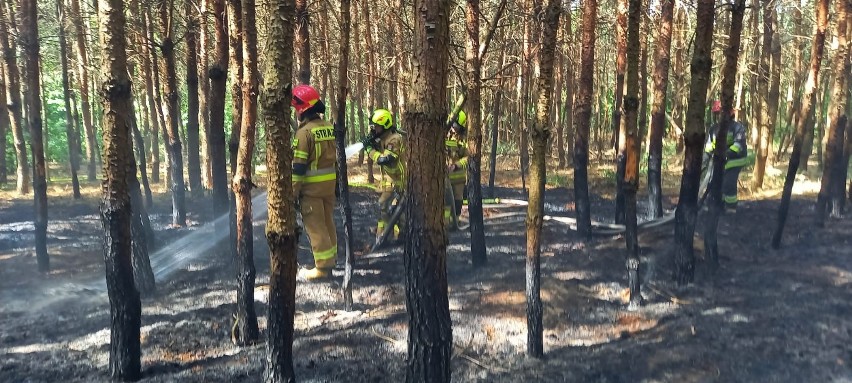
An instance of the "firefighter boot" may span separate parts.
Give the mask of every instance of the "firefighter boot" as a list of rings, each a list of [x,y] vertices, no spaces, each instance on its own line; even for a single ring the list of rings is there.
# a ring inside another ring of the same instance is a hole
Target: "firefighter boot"
[[[312,269],[302,268],[298,271],[297,278],[298,281],[307,282],[314,282],[332,278],[332,273],[330,268],[314,268]]]

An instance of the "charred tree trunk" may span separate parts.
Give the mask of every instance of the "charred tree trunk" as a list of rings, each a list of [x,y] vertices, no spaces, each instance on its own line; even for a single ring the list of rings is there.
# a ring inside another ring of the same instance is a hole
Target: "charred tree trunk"
[[[849,60],[849,48],[847,38],[847,12],[847,1],[836,1],[837,32],[836,34],[839,44],[834,56],[833,69],[836,75],[834,80],[830,108],[830,122],[827,145],[824,153],[823,168],[823,173],[820,190],[817,197],[816,210],[816,225],[823,228],[826,217],[831,210],[837,210],[828,204],[837,198],[832,198],[837,188],[834,183],[843,182],[838,175],[842,172],[847,172],[843,161],[845,141],[845,130],[848,118],[846,114],[848,92],[847,75],[852,67]]]
[[[767,162],[774,163],[774,153],[772,149],[776,131],[776,124],[778,120],[779,101],[780,97],[781,67],[782,51],[781,45],[777,12],[776,7],[770,7],[770,21],[774,32],[772,41],[770,83],[767,101],[768,102],[767,109],[768,113],[767,118],[768,131],[767,132],[768,141],[767,152]]]
[[[585,0],[583,4],[582,35],[581,42],[582,48],[578,87],[574,112],[575,136],[573,157],[574,161],[574,175],[575,203],[577,215],[577,230],[581,237],[588,238],[591,234],[591,223],[589,189],[588,183],[589,141],[591,120],[594,72],[595,46],[595,31],[597,14],[596,10],[597,4],[596,0]]]
[[[185,0],[188,19],[187,31],[185,36],[186,46],[186,75],[187,97],[187,114],[188,120],[186,126],[187,150],[187,169],[190,189],[193,197],[198,198],[203,194],[200,157],[199,130],[199,89],[197,45],[199,22],[198,17],[191,0]]]
[[[242,0],[241,9],[241,17],[244,30],[242,42],[243,66],[242,101],[242,112],[239,148],[237,158],[237,165],[232,186],[236,201],[237,287],[237,310],[235,315],[236,325],[235,337],[238,345],[254,344],[258,339],[258,329],[257,318],[254,306],[255,269],[253,257],[253,244],[251,190],[255,186],[252,181],[252,161],[255,149],[255,137],[257,114],[257,93],[258,89],[257,68],[257,31],[255,21],[255,0]]]
[[[777,250],[780,246],[784,228],[786,221],[794,182],[801,158],[802,147],[807,129],[813,129],[812,125],[808,124],[808,116],[813,113],[820,84],[819,71],[823,55],[828,16],[829,0],[816,0],[816,20],[813,43],[811,49],[811,57],[808,75],[803,96],[804,103],[799,111],[799,119],[800,123],[797,128],[792,151],[783,189],[781,203],[779,209],[777,225],[773,234],[772,247]]]
[[[722,114],[716,134],[716,144],[712,160],[712,178],[709,186],[709,197],[707,202],[710,210],[705,218],[705,225],[704,242],[707,261],[711,269],[715,270],[718,266],[718,255],[717,227],[724,203],[722,196],[722,184],[726,152],[730,144],[727,141],[727,133],[734,123],[732,113],[733,113],[737,72],[744,16],[746,5],[744,0],[738,0],[731,8],[731,20],[728,45],[725,51],[725,62],[722,69],[721,92]]]
[[[405,229],[407,241],[404,246],[404,262],[406,278],[406,305],[409,317],[406,382],[450,382],[450,365],[453,343],[449,306],[446,261],[447,239],[442,217],[443,198],[446,174],[444,154],[445,130],[434,127],[446,125],[446,114],[449,55],[449,2],[441,0],[415,0],[412,10],[414,23],[412,82],[404,118],[405,126],[409,133],[406,140],[408,151],[406,167],[420,171],[409,173],[406,190],[418,190],[420,193],[407,193],[405,208],[409,222]]]
[[[154,80],[156,73],[156,68],[155,51],[152,47],[153,41],[153,35],[152,26],[148,10],[142,12],[143,22],[143,32],[145,37],[142,38],[142,69],[145,80],[145,98],[148,105],[148,116],[151,125],[150,138],[151,172],[151,182],[156,184],[160,182],[160,167],[159,136],[161,127],[160,120],[160,111],[158,108],[158,96],[154,93],[158,91],[159,87],[155,88]]]
[[[616,191],[615,224],[625,224],[625,200],[623,183],[626,169],[626,126],[622,124],[625,76],[627,61],[627,26],[628,0],[617,0],[616,33],[616,46],[617,44],[615,82],[612,119],[612,146],[616,151]]]
[[[491,149],[489,163],[489,179],[488,183],[489,191],[489,198],[495,198],[495,193],[494,184],[496,176],[496,166],[498,142],[498,134],[501,115],[500,105],[503,97],[503,85],[501,81],[495,94],[494,95],[492,110],[491,131]]]
[[[710,0],[698,0],[697,20],[694,50],[691,66],[691,82],[684,138],[685,144],[685,155],[679,200],[676,212],[675,233],[675,280],[681,285],[692,283],[694,276],[694,255],[693,240],[698,210],[697,204],[705,133],[704,120],[707,92],[712,64],[711,49],[714,18],[714,2]]]
[[[39,271],[46,273],[49,269],[49,257],[47,251],[47,227],[48,223],[47,208],[47,188],[44,143],[43,139],[42,100],[39,94],[40,90],[39,73],[39,50],[37,20],[38,16],[36,0],[21,0],[21,24],[19,33],[24,56],[24,96],[27,101],[27,107],[29,111],[28,122],[33,163],[33,183],[35,214],[34,224],[35,230],[35,248]]]
[[[210,85],[209,110],[210,134],[208,141],[208,145],[210,152],[211,172],[213,189],[213,204],[217,218],[228,212],[228,181],[225,148],[225,96],[227,84],[228,69],[228,45],[227,22],[225,11],[225,0],[212,0],[215,25],[215,60],[209,71]]]
[[[349,199],[348,170],[345,150],[346,146],[346,99],[349,89],[348,73],[350,46],[350,0],[340,0],[341,45],[338,66],[337,88],[336,115],[334,123],[337,152],[338,184],[340,197],[339,201],[343,216],[345,251],[345,270],[343,284],[344,309],[348,311],[353,310],[352,284],[353,264],[354,266],[352,215],[352,210]]]
[[[104,50],[102,69],[106,77],[100,89],[104,107],[104,168],[103,199],[100,208],[104,231],[104,254],[107,288],[110,299],[111,322],[110,353],[110,373],[113,379],[135,381],[141,377],[141,348],[140,344],[141,302],[134,284],[132,261],[132,249],[131,228],[132,210],[127,181],[133,167],[131,163],[132,156],[126,156],[131,152],[132,100],[131,83],[127,70],[125,30],[125,19],[122,0],[101,0],[106,3],[101,7],[101,39]]]
[[[290,110],[293,55],[292,47],[294,38],[294,18],[295,8],[293,0],[277,0],[263,3],[267,8],[262,13],[268,32],[265,49],[266,57],[263,69],[263,113],[265,121],[267,146],[267,167],[269,171],[268,202],[268,215],[266,235],[270,251],[270,289],[268,297],[267,344],[265,383],[295,382],[295,373],[293,365],[293,355],[294,325],[296,308],[295,293],[296,289],[297,255],[300,230],[296,224],[291,177],[292,160],[290,114],[280,112]],[[217,53],[218,62],[225,60]],[[216,5],[217,9],[221,9],[221,5]]]
[[[243,51],[242,47],[243,31],[241,0],[228,0],[227,14],[229,27],[229,45],[230,49],[229,64],[229,73],[231,88],[231,99],[232,103],[230,136],[228,144],[230,173],[231,183],[236,175],[237,157],[239,149],[242,114],[242,91],[241,86],[243,79]],[[229,220],[230,248],[233,259],[237,259],[237,235],[236,200],[232,186],[229,190]]]
[[[175,57],[175,45],[172,38],[173,28],[173,0],[164,0],[160,5],[160,20],[162,31],[162,40],[159,45],[163,58],[160,70],[163,81],[163,90],[166,101],[165,113],[167,122],[166,131],[168,135],[167,151],[172,155],[169,156],[171,180],[170,186],[172,198],[173,216],[172,223],[176,226],[186,226],[185,185],[183,171],[183,162],[180,133],[178,122],[180,112]]]
[[[553,80],[554,55],[556,42],[556,34],[559,26],[560,0],[549,0],[542,20],[541,29],[542,33],[538,52],[540,67],[537,83],[538,96],[535,122],[530,135],[533,147],[530,175],[528,211],[526,221],[526,273],[527,355],[537,358],[543,357],[543,311],[540,293],[540,271],[541,237],[544,213],[544,197],[546,177],[546,159],[547,143],[551,133],[549,125]]]
[[[470,224],[469,228],[471,236],[471,261],[474,268],[479,268],[487,264],[487,256],[484,231],[481,179],[482,120],[481,115],[481,64],[479,51],[480,41],[480,24],[479,20],[480,12],[479,0],[466,0],[466,19],[465,29],[467,38],[466,51],[466,80],[467,84],[466,105],[468,137],[467,195]]]
[[[662,201],[662,162],[663,136],[665,132],[667,96],[669,79],[669,67],[671,55],[672,27],[674,0],[663,0],[661,4],[661,18],[654,59],[655,65],[653,75],[653,102],[651,114],[650,137],[648,148],[648,179],[649,211],[651,219],[661,218],[663,214]]]
[[[199,108],[198,113],[200,137],[202,184],[203,189],[213,190],[212,170],[210,156],[211,156],[210,141],[210,111],[209,107],[210,87],[210,79],[208,75],[210,69],[209,58],[209,53],[211,49],[209,27],[209,12],[210,0],[200,0],[200,9],[198,41],[198,53],[197,58],[198,62],[197,73],[200,80],[199,97]]]
[[[91,112],[91,107],[89,99],[89,61],[87,51],[87,44],[85,28],[79,0],[70,0],[72,22],[74,27],[76,40],[77,76],[81,104],[80,107],[82,111],[85,137],[87,144],[86,154],[87,156],[87,177],[90,182],[96,180],[96,164],[97,158],[96,131]]]
[[[71,177],[73,197],[75,200],[81,198],[80,187],[77,171],[79,165],[78,150],[76,146],[75,131],[73,120],[71,105],[72,91],[69,84],[69,77],[68,52],[65,28],[66,24],[66,12],[62,0],[58,0],[57,5],[59,50],[60,62],[62,74],[62,82],[65,113],[65,129],[69,155],[69,169]],[[0,157],[5,158],[5,131],[1,131],[0,136],[4,145],[0,149]],[[6,117],[6,121],[0,121],[0,125],[4,127],[8,124],[7,115],[0,113],[0,119]],[[1,164],[4,180],[1,181],[5,183],[5,163]],[[1,104],[5,105],[5,100],[0,100]]]
[[[311,80],[310,40],[308,0],[296,0],[296,27],[295,48],[298,59],[298,81],[303,84],[309,84]],[[367,20],[367,25],[371,25],[370,20]]]
[[[31,175],[29,170],[26,146],[26,142],[23,131],[22,105],[20,82],[20,73],[17,61],[17,54],[14,40],[10,40],[10,35],[8,19],[4,14],[5,8],[0,4],[0,44],[3,51],[3,72],[6,77],[6,94],[8,115],[13,136],[16,160],[16,192],[22,195],[29,193]]]
[[[628,278],[630,307],[638,307],[641,303],[639,269],[640,265],[637,220],[636,194],[638,189],[639,179],[639,169],[640,143],[638,129],[640,92],[639,85],[640,43],[640,28],[642,13],[642,0],[629,0],[629,4],[626,37],[627,53],[626,90],[623,106],[623,112],[620,131],[624,132],[624,175],[621,181],[621,190],[624,200],[624,221],[626,228],[625,236],[627,252],[626,262]]]

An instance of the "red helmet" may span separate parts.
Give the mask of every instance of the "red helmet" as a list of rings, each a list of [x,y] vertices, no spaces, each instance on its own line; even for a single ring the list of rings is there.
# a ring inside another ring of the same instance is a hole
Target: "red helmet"
[[[302,84],[295,87],[292,91],[292,95],[291,106],[293,106],[298,114],[300,114],[314,105],[319,101],[320,97],[318,91],[311,86]]]
[[[712,112],[721,112],[722,108],[722,106],[721,101],[717,100],[714,100],[712,103],[712,109],[711,107]]]

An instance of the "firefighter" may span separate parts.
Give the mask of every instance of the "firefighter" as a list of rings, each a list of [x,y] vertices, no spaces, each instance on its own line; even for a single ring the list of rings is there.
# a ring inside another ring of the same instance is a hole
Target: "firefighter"
[[[445,142],[445,147],[447,156],[447,170],[448,176],[453,192],[454,206],[445,208],[445,220],[449,221],[452,216],[449,208],[454,208],[457,217],[461,212],[465,195],[466,178],[467,174],[466,168],[468,159],[466,136],[466,115],[463,111],[459,111],[457,116],[453,121],[449,132]]]
[[[394,123],[392,113],[386,109],[378,109],[373,112],[370,120],[371,134],[362,139],[365,152],[374,162],[380,166],[382,176],[381,189],[381,194],[379,198],[380,216],[376,229],[376,235],[377,241],[384,231],[386,225],[390,219],[391,205],[402,202],[394,199],[402,196],[405,184],[404,152],[403,139]],[[397,239],[401,230],[398,222],[394,227],[394,234]]]
[[[294,152],[292,176],[294,198],[301,211],[304,228],[309,238],[316,267],[311,269],[303,268],[299,270],[298,280],[312,281],[331,277],[331,272],[336,263],[337,249],[336,230],[333,215],[335,205],[336,167],[336,149],[333,126],[322,118],[325,108],[316,89],[308,85],[298,85],[292,91],[292,99],[291,104],[295,109],[299,124],[292,143]]]
[[[736,116],[736,110],[732,110],[731,121],[726,137],[728,148],[726,151],[722,190],[722,197],[725,204],[725,211],[731,213],[735,213],[738,201],[737,192],[738,177],[742,168],[748,164],[747,152],[746,133],[745,127],[739,122],[735,120]],[[711,109],[715,122],[711,128],[705,147],[705,157],[709,160],[716,146],[716,135],[720,126],[721,120],[722,106],[719,100],[713,101]]]

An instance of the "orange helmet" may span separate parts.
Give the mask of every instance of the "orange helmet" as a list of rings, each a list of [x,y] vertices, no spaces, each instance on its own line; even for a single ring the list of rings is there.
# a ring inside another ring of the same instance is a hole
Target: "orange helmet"
[[[298,114],[301,114],[305,111],[310,108],[318,102],[320,98],[318,91],[311,86],[302,84],[295,87],[292,91],[292,95],[291,106],[293,106]]]
[[[712,112],[716,113],[717,112],[721,112],[722,108],[722,105],[720,100],[715,100],[712,102],[712,106],[711,108]]]

